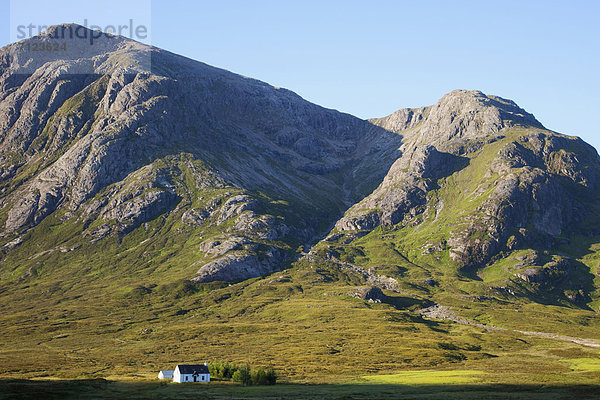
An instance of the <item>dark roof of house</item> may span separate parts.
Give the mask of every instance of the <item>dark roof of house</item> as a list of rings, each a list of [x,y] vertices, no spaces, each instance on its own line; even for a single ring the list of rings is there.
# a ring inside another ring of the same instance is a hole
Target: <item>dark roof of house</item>
[[[176,369],[179,369],[180,374],[208,374],[209,372],[208,367],[205,365],[184,365],[180,364],[176,366]]]

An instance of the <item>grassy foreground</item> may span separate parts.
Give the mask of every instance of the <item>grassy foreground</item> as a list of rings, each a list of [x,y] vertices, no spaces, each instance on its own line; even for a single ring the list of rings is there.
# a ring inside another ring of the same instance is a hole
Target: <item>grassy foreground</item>
[[[52,293],[39,282],[21,282],[1,297],[10,313],[0,316],[0,399],[93,399],[264,398],[353,399],[423,398],[464,399],[499,398],[534,399],[595,399],[600,391],[599,349],[562,340],[527,335],[513,330],[489,331],[480,327],[422,319],[415,310],[430,303],[425,298],[386,291],[388,303],[373,303],[348,296],[348,290],[365,284],[355,274],[325,263],[317,268],[301,264],[272,276],[231,285],[186,287],[173,284],[161,286],[149,293],[126,292],[120,296],[101,279]],[[600,324],[594,311],[531,303],[520,300],[480,300],[439,298],[469,319],[509,328],[513,326],[595,339]],[[226,360],[255,367],[273,365],[281,379],[275,387],[244,387],[228,382],[213,382],[209,385],[162,384],[155,378],[158,370],[173,368],[176,363]]]
[[[600,385],[534,385],[525,383],[518,385],[486,384],[451,384],[437,383],[412,385],[390,384],[325,384],[319,385],[285,384],[274,386],[248,387],[225,383],[214,383],[198,385],[190,384],[161,384],[157,382],[146,382],[107,381],[100,379],[96,380],[64,381],[22,381],[16,380],[0,381],[0,399],[120,399],[322,399],[470,399],[538,399],[542,400],[567,399],[597,399],[600,392]]]

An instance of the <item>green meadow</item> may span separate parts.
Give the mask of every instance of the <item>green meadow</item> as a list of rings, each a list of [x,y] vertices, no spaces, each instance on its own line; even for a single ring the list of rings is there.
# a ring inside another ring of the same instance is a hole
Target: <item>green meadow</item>
[[[486,175],[484,167],[503,141],[482,150],[468,167],[448,177],[430,195],[447,204],[439,215],[427,213],[419,226],[381,227],[349,243],[343,238],[319,243],[310,256],[282,266],[281,272],[241,282],[194,283],[189,280],[199,268],[193,264],[203,257],[198,248],[205,239],[221,234],[216,227],[192,228],[180,222],[183,210],[154,219],[124,236],[111,236],[94,243],[80,235],[86,228],[75,217],[65,221],[59,211],[43,220],[39,227],[26,233],[22,244],[3,258],[0,284],[0,398],[150,398],[258,398],[330,398],[551,399],[600,398],[600,346],[600,319],[598,315],[598,266],[600,237],[577,237],[555,251],[539,250],[537,257],[546,263],[568,256],[575,265],[569,279],[549,288],[517,280],[514,273],[517,260],[530,256],[534,249],[519,249],[496,258],[480,271],[464,270],[451,260],[446,242],[451,231],[490,194],[488,189],[476,191],[475,182],[483,181],[492,189],[496,176]],[[208,385],[175,385],[157,381],[156,376],[160,369],[172,369],[176,364],[206,361],[226,361],[255,368],[272,366],[280,378],[274,387],[244,387],[231,382],[213,382]],[[397,290],[385,290],[382,302],[371,302],[350,296],[355,289],[373,285],[360,272],[331,261],[330,254],[343,262],[398,280]],[[470,324],[423,318],[418,311],[439,303]],[[190,197],[207,201],[233,189],[192,193]],[[182,160],[169,160],[182,180],[187,173]],[[284,206],[264,197],[263,201],[285,213]],[[439,251],[425,252],[424,244],[440,244]],[[461,188],[481,196],[471,198],[457,191]],[[584,288],[587,296],[575,296],[579,287]]]
[[[506,328],[501,331],[423,318],[416,312],[433,301],[421,294],[386,291],[386,302],[373,303],[348,296],[349,290],[366,284],[355,273],[324,263],[318,268],[301,262],[284,272],[235,284],[192,284],[180,280],[141,291],[101,279],[72,285],[66,290],[49,287],[40,282],[22,282],[3,294],[3,307],[12,311],[1,316],[2,344],[0,348],[0,398],[208,398],[340,398],[442,398],[446,399],[493,398],[594,398],[600,379],[600,349],[565,341],[522,334],[511,329],[524,328],[594,339],[600,326],[593,312],[581,309],[531,303],[522,299],[479,301],[439,296],[459,314],[471,320]],[[155,379],[159,370],[173,368],[175,364],[222,360],[259,367],[274,366],[280,379],[274,387],[246,387],[230,382],[212,382],[207,386],[166,384]]]

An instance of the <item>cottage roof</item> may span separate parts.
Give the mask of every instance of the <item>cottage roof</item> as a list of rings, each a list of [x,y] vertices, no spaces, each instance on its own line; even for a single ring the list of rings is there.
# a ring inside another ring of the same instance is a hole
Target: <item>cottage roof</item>
[[[178,369],[180,374],[209,374],[209,371],[207,366],[202,364],[198,365],[183,365],[181,364],[176,366],[176,370]]]

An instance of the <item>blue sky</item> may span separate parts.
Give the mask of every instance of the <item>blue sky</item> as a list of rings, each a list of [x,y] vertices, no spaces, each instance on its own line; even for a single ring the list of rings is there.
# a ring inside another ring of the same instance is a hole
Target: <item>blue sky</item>
[[[474,89],[512,99],[535,116],[547,127],[562,133],[578,135],[600,149],[600,130],[596,119],[600,109],[600,23],[600,1],[501,1],[339,1],[264,1],[210,1],[154,0],[85,2],[81,1],[19,1],[23,6],[13,7],[12,18],[26,18],[36,23],[82,22],[84,18],[101,26],[126,22],[131,18],[149,25],[152,44],[201,61],[293,90],[310,101],[364,118],[386,115],[399,108],[433,104],[445,93],[455,88]],[[0,31],[0,45],[9,43],[11,33],[6,21]],[[10,18],[8,0],[0,0],[0,12]]]

